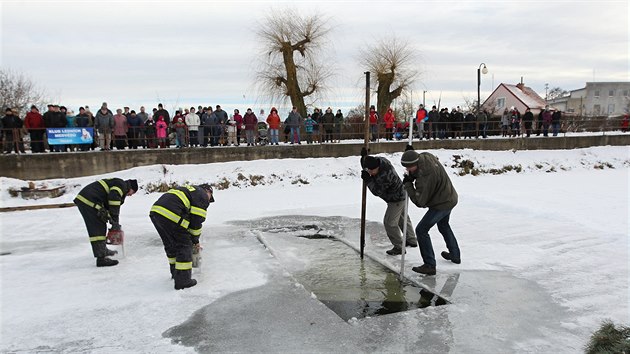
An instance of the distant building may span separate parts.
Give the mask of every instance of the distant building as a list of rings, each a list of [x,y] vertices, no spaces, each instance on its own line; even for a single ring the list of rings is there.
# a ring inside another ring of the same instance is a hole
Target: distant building
[[[480,108],[495,115],[501,115],[505,109],[509,109],[514,106],[520,113],[524,113],[527,108],[531,109],[532,113],[536,115],[547,106],[546,101],[538,95],[535,91],[521,83],[515,85],[509,84],[501,83],[483,103]]]
[[[630,108],[630,82],[587,82],[586,87],[579,89],[570,91],[568,96],[558,98],[548,101],[549,106],[570,114],[574,114],[580,116],[620,116],[629,112]]]

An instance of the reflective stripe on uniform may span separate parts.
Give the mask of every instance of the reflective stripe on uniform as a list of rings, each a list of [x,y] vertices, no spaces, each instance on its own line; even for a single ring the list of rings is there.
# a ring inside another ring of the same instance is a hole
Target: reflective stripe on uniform
[[[161,215],[177,224],[178,224],[187,229],[189,225],[189,221],[181,218],[181,217],[169,210],[161,206],[155,205],[153,205],[150,211],[154,212],[160,215]]]
[[[191,204],[185,193],[179,190],[173,189],[172,189],[167,192],[173,194],[179,197],[182,202],[183,202],[185,207],[188,209],[192,208],[191,207]]]
[[[109,193],[110,189],[106,182],[103,180],[99,180],[98,182],[102,185],[106,192]]]
[[[175,265],[176,270],[191,270],[192,268],[192,262],[176,262]]]
[[[115,191],[119,193],[118,194],[122,197],[123,196],[123,192],[122,191],[119,187],[115,186],[110,189]]]
[[[204,218],[205,220],[207,212],[202,208],[201,208],[193,206],[191,208],[191,214],[197,215]]]
[[[200,236],[202,232],[202,230],[201,228],[197,229],[193,229],[189,228],[188,231],[191,235],[196,236]]]
[[[76,200],[77,199],[85,204],[98,210],[102,208],[102,206],[94,203],[90,201],[86,198],[79,194],[76,196]]]
[[[161,206],[155,205],[153,205],[150,211],[157,213],[174,222],[178,224],[181,219],[181,217],[169,210]]]
[[[89,238],[90,240],[90,242],[103,241],[107,240],[106,239],[106,236],[94,236]]]
[[[174,257],[168,257],[168,260],[169,264],[174,264],[172,265],[176,264],[176,258]]]
[[[120,206],[121,204],[121,202],[119,201],[109,200],[108,203],[110,206]]]

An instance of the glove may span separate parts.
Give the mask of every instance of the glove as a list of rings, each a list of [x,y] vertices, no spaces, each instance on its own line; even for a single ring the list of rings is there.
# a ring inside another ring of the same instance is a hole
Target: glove
[[[408,174],[405,174],[403,180],[403,184],[406,184],[407,182],[412,183],[415,181],[416,177],[412,175]]]
[[[110,217],[109,214],[108,210],[104,208],[100,208],[97,212],[97,216],[105,223],[107,223],[108,222]]]
[[[361,153],[361,157],[364,157],[368,155],[368,150],[364,147],[362,147],[361,151],[360,155]]]
[[[364,170],[361,171],[361,176],[362,180],[367,182],[368,181],[370,180],[372,176],[366,171]]]
[[[121,229],[121,225],[117,222],[112,222],[111,230],[114,231],[120,231]]]
[[[407,145],[406,146],[405,151],[414,150],[413,146],[409,144]]]

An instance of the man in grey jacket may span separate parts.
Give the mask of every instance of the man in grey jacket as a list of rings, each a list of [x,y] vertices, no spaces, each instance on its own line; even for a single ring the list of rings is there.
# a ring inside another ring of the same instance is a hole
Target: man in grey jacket
[[[448,251],[440,253],[443,258],[457,264],[461,262],[459,246],[449,223],[451,212],[458,202],[458,196],[446,171],[435,155],[426,152],[419,154],[408,146],[401,159],[401,164],[408,170],[403,180],[404,187],[413,203],[420,208],[428,208],[428,210],[416,228],[416,235],[424,265],[417,267],[412,267],[413,271],[427,275],[436,275],[436,263],[434,252],[429,234],[429,230],[436,224],[445,241]]]
[[[296,144],[301,144],[300,139],[300,126],[302,122],[302,117],[295,106],[293,106],[291,111],[288,116],[287,121],[288,125],[290,128],[291,139],[290,137],[291,144],[298,143]]]
[[[384,200],[387,204],[387,208],[384,216],[383,223],[388,237],[393,246],[393,248],[385,252],[389,255],[398,255],[402,254],[402,242],[401,231],[407,222],[406,237],[406,247],[417,247],[417,242],[409,216],[408,215],[405,221],[404,212],[406,196],[404,191],[402,182],[392,165],[386,158],[380,157],[375,157],[368,155],[366,149],[362,147],[361,154],[361,164],[362,168],[361,177],[372,194]]]
[[[143,149],[147,147],[146,135],[145,134],[144,123],[148,120],[149,116],[146,112],[144,106],[140,106],[140,111],[137,115],[137,116],[141,121],[142,123],[141,127],[143,128],[138,129],[138,137],[140,145]]]
[[[112,132],[114,125],[114,120],[112,112],[107,108],[106,104],[103,104],[100,110],[96,114],[94,120],[94,125],[95,129],[98,133],[99,147],[100,145],[101,150],[110,150],[110,144]]]

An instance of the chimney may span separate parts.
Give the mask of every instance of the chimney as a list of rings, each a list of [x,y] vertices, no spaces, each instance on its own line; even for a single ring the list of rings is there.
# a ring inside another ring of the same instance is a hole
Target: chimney
[[[522,82],[521,82],[517,84],[516,87],[521,90],[523,91],[525,86],[524,87],[524,83]]]

